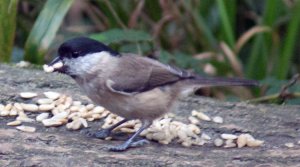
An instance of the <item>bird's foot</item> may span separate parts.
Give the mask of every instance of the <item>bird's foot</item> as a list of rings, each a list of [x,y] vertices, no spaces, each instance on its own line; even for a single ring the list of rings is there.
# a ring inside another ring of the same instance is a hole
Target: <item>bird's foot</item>
[[[135,147],[139,147],[150,143],[149,141],[145,139],[143,139],[133,142],[130,143],[126,142],[120,145],[116,146],[110,146],[109,149],[110,151],[119,152],[127,150],[128,148]]]
[[[94,137],[100,139],[104,139],[110,135],[111,131],[107,129],[101,129],[101,130],[94,132],[90,132],[92,131],[87,132],[87,136],[90,137]]]
[[[149,141],[145,139],[142,139],[131,143],[130,146],[131,147],[139,147],[147,144],[151,144],[150,143]]]

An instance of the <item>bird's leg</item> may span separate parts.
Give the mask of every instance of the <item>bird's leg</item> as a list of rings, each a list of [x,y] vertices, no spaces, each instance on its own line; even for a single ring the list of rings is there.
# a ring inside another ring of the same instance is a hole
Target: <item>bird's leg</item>
[[[139,140],[134,142],[134,139],[144,130],[150,126],[152,122],[150,121],[143,121],[142,123],[142,127],[132,136],[124,143],[120,145],[116,146],[112,146],[108,149],[111,151],[124,151],[131,147],[135,147],[140,146],[146,144],[150,143],[149,142],[148,140],[144,139]]]
[[[97,131],[91,135],[89,136],[93,136],[100,139],[104,139],[110,135],[112,130],[124,123],[128,121],[128,119],[124,119],[119,122],[115,124],[108,128],[99,130],[100,131]]]

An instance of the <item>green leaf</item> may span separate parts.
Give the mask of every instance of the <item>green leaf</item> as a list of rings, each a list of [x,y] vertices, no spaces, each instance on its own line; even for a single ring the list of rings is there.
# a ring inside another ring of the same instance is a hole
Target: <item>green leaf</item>
[[[259,34],[255,37],[248,61],[247,66],[247,76],[254,79],[262,79],[266,77],[267,75],[267,71],[269,60],[270,59],[275,59],[270,53],[273,46],[272,35],[273,34],[270,33],[266,34]],[[269,0],[265,3],[263,16],[261,25],[262,24],[263,26],[267,26],[273,29],[274,24],[275,21],[278,16],[278,11],[281,6],[281,2],[278,0]]]
[[[44,6],[35,23],[26,42],[25,47],[25,60],[29,61],[33,63],[43,63],[44,59],[44,56],[55,36],[57,31],[59,28],[64,17],[71,5],[73,1],[74,0],[48,0]]]
[[[226,41],[229,45],[232,49],[233,48],[235,41],[234,29],[233,29],[231,21],[229,17],[229,12],[230,8],[227,9],[226,4],[225,6],[225,1],[221,0],[217,0],[217,2],[220,12],[221,20],[223,25],[225,37]],[[232,4],[237,2],[235,2],[233,0]]]
[[[189,11],[192,17],[195,22],[196,26],[196,28],[200,30],[200,32],[199,33],[203,35],[203,39],[202,37],[201,40],[206,41],[202,43],[207,43],[209,48],[211,49],[215,49],[218,48],[217,41],[217,40],[213,34],[212,30],[208,26],[208,25],[205,21],[204,17],[195,10],[191,4],[190,1],[183,1],[183,3],[182,4],[186,11]]]
[[[151,41],[152,39],[152,37],[147,33],[143,31],[133,30],[113,29],[104,32],[95,34],[91,34],[90,37],[94,39],[102,42],[106,44],[116,43],[125,42],[134,42],[147,41]]]
[[[130,53],[134,53],[141,54],[138,52],[144,53],[149,52],[151,49],[151,45],[148,43],[140,43],[138,44],[134,43],[130,43],[128,44],[124,44],[120,47],[119,51],[121,52]]]
[[[0,3],[0,51],[0,62],[4,61],[5,62],[9,62],[10,60],[15,35],[16,23],[16,17],[18,0],[1,0]]]
[[[279,65],[277,66],[281,68],[277,68],[277,74],[276,74],[278,79],[286,79],[288,73],[290,69],[290,67],[289,69],[291,63],[295,48],[295,46],[299,37],[300,19],[300,1],[296,1],[292,12],[292,16],[290,22],[288,23],[287,34],[284,36],[286,36],[283,42],[283,49],[281,54],[279,58],[278,64]]]

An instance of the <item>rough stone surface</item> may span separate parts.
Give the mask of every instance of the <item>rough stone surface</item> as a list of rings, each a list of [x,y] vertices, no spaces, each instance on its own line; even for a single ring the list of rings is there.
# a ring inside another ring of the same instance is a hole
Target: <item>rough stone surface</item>
[[[114,144],[120,144],[126,136],[116,136],[114,141],[105,141],[86,137],[84,134],[86,130],[76,131],[68,131],[65,127],[51,128],[47,128],[36,122],[24,124],[37,127],[36,133],[29,133],[17,131],[14,127],[7,126],[6,123],[10,122],[15,119],[11,117],[0,117],[0,166],[55,166],[143,166],[250,166],[299,166],[300,162],[300,145],[296,144],[300,139],[300,106],[256,105],[241,103],[222,102],[206,98],[195,97],[191,97],[180,102],[178,109],[174,111],[178,116],[181,121],[188,122],[188,116],[193,109],[199,110],[205,113],[211,117],[216,116],[220,116],[225,119],[223,124],[218,124],[211,122],[201,121],[200,126],[203,131],[214,139],[218,137],[223,133],[238,134],[245,133],[249,133],[258,139],[266,141],[262,147],[254,148],[224,148],[214,146],[212,141],[204,146],[194,146],[187,148],[175,143],[167,145],[162,145],[154,142],[144,147],[131,149],[123,153],[107,152],[106,146]],[[84,95],[83,95],[75,83],[69,78],[65,76],[57,74],[46,74],[40,70],[30,69],[22,69],[0,64],[0,102],[3,103],[22,101],[18,96],[20,92],[29,91],[40,93],[47,91],[55,91],[71,95],[75,99],[87,102],[90,100]],[[90,124],[92,130],[98,130],[103,121],[101,120]],[[296,143],[294,148],[288,148],[283,145],[289,142]],[[33,117],[37,113],[32,113],[29,117]]]

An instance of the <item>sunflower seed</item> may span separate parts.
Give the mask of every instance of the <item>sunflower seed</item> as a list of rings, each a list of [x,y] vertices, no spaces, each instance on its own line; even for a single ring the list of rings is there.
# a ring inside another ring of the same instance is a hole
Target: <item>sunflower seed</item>
[[[26,132],[31,132],[31,133],[36,131],[36,128],[34,127],[26,126],[23,125],[15,127],[19,130]]]
[[[48,98],[54,100],[58,99],[60,97],[60,93],[54,92],[48,91],[50,92],[44,92],[44,95]]]
[[[22,98],[29,99],[37,96],[37,93],[31,92],[24,92],[20,93],[20,95]]]

